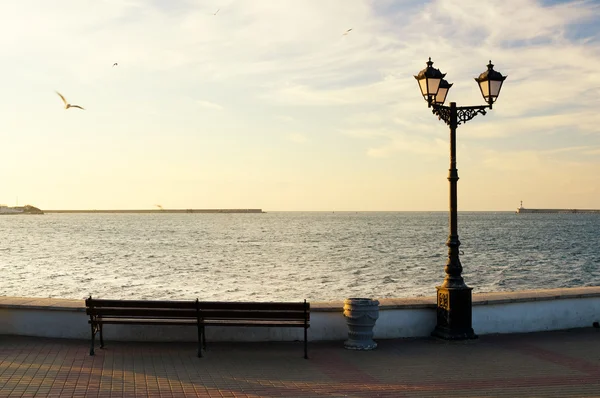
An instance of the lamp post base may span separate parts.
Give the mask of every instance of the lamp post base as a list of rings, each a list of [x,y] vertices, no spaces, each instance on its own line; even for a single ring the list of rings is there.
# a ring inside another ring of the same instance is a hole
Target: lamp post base
[[[476,339],[477,337],[472,327],[472,289],[466,286],[452,288],[437,286],[437,324],[431,335],[446,340],[459,340]]]

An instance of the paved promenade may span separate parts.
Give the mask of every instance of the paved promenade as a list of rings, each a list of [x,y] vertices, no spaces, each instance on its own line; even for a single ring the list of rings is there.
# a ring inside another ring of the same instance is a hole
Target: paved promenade
[[[315,342],[309,344],[309,360],[302,359],[302,343],[210,343],[204,358],[196,358],[194,343],[127,343],[106,341],[106,349],[97,349],[95,357],[89,357],[89,341],[36,338],[0,335],[0,397],[197,397],[479,397],[569,397],[600,396],[600,329],[586,328],[567,331],[526,334],[498,335],[485,335],[476,340],[464,342],[447,342],[430,338],[379,340],[379,347],[375,351],[359,352],[344,350],[342,342]]]

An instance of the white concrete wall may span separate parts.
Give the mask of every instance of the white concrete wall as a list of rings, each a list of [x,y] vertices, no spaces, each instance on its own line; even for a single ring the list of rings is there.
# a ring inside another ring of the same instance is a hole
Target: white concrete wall
[[[90,338],[91,333],[85,312],[69,309],[62,311],[38,309],[0,308],[0,334],[46,337],[69,338],[81,339]]]
[[[88,322],[89,317],[83,311],[70,309],[62,310],[50,310],[19,308],[0,308],[0,334],[81,339],[90,339],[91,331]],[[103,329],[104,340],[110,341],[197,341],[197,329],[192,326],[161,326],[105,325]],[[206,329],[206,341],[288,341],[303,340],[303,328],[285,328],[229,327],[225,328],[210,327]],[[337,340],[346,338],[347,332],[344,316],[340,313],[328,312],[312,312],[311,317],[311,326],[308,332],[309,340]]]
[[[403,337],[412,337],[429,336],[436,325],[436,308],[418,308],[416,309],[394,309],[384,311],[380,310],[379,318],[374,329],[374,339],[383,339]]]
[[[473,296],[473,327],[476,334],[530,332],[585,327],[590,327],[594,321],[600,321],[600,287],[544,290],[506,293],[477,294]],[[0,334],[83,339],[90,339],[90,329],[83,301],[75,300],[18,298],[0,297]],[[436,323],[435,297],[410,299],[382,299],[374,333],[375,339],[429,336]],[[105,341],[197,341],[196,327],[176,326],[149,326],[105,325],[104,330]],[[309,341],[347,339],[347,330],[341,302],[317,303],[311,309],[311,326],[308,332]],[[222,328],[212,327],[206,329],[208,341],[291,341],[303,339],[303,328]]]
[[[545,301],[536,301],[478,306],[473,306],[473,327],[477,334],[503,333],[515,333],[541,331],[586,327],[591,327],[594,321],[600,321],[600,297],[560,299]]]

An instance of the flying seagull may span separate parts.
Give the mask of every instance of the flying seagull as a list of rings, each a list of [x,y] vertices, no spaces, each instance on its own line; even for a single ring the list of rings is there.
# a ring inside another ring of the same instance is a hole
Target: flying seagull
[[[343,35],[348,35],[350,31],[354,30],[351,28],[349,29],[345,32],[344,31]]]
[[[84,108],[78,105],[72,105],[68,103],[64,96],[57,91],[56,92],[60,97],[65,105],[65,109],[74,108],[78,108],[84,110],[85,110]]]
[[[216,16],[220,10],[219,8],[213,15]]]
[[[113,66],[118,66],[118,63],[115,62],[112,66],[115,67]]]

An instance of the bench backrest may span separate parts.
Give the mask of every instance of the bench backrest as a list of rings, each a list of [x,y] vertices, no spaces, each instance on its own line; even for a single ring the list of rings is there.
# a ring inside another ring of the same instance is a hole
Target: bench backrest
[[[144,318],[167,319],[179,319],[198,318],[197,301],[178,301],[138,300],[120,300],[92,299],[91,297],[85,300],[86,306],[86,314],[93,316],[102,316],[114,318]]]
[[[223,320],[232,319],[245,320],[303,320],[308,321],[310,318],[310,304],[306,302],[211,302],[201,301],[198,303],[202,319]]]
[[[301,302],[238,302],[180,301],[136,300],[124,300],[92,299],[91,297],[85,300],[86,306],[86,314],[93,316],[102,316],[114,318],[145,318],[168,319],[197,318],[220,320],[234,319],[241,320],[287,320],[294,321],[301,320],[308,322],[310,318],[310,305],[307,301]]]

